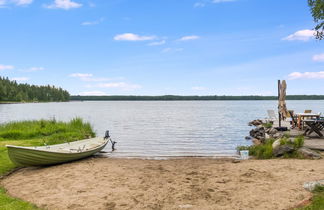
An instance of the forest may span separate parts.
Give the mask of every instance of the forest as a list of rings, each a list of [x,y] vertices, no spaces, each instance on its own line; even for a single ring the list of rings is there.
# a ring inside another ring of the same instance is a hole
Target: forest
[[[0,75],[0,102],[44,102],[65,101],[69,101],[70,96],[69,92],[61,88],[48,85],[46,86],[41,86],[25,84],[20,84],[15,81],[13,81],[8,78],[2,77]]]
[[[82,101],[95,100],[99,101],[100,100],[107,101],[105,100],[128,101],[126,100],[137,101],[154,100],[161,101],[184,100],[276,100],[279,98],[276,96],[252,96],[254,95],[248,96],[219,96],[215,95],[209,96],[184,96],[174,95],[152,96],[120,96],[116,95],[108,96],[82,96],[76,95],[78,96],[72,96],[71,95],[70,100]],[[289,95],[285,98],[288,100],[324,100],[324,95]]]

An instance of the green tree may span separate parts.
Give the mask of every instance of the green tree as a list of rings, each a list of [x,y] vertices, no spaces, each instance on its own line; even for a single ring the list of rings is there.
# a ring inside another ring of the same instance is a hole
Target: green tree
[[[324,0],[308,0],[308,4],[310,8],[311,12],[312,15],[316,24],[317,24],[314,29],[316,30],[316,39],[322,40],[323,38],[324,40]]]

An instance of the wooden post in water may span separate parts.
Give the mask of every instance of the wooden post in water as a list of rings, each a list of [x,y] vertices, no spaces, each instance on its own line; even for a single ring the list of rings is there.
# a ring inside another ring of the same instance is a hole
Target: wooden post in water
[[[281,120],[280,105],[279,106],[280,103],[280,88],[281,90],[280,86],[281,88],[281,83],[279,79],[278,82],[278,113],[279,123],[279,127],[281,127]]]

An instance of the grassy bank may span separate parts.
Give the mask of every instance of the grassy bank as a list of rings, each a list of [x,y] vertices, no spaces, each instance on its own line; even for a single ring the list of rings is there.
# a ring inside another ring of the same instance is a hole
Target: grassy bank
[[[6,147],[4,146],[7,144],[23,146],[38,146],[46,144],[49,145],[84,139],[90,137],[94,137],[95,135],[89,123],[84,123],[81,118],[76,118],[68,122],[57,122],[55,119],[51,120],[27,121],[19,122],[13,122],[0,125],[0,177],[17,167],[16,165],[11,162],[8,156]],[[38,209],[33,205],[28,203],[8,196],[3,188],[0,188],[0,209]]]

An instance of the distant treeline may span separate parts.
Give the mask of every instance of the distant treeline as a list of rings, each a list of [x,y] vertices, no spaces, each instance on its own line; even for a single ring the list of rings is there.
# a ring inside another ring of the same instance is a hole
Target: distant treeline
[[[126,100],[135,101],[150,101],[148,100],[157,101],[161,101],[184,100],[276,100],[279,98],[276,96],[252,96],[254,95],[248,96],[216,96],[218,95],[212,96],[182,96],[174,95],[152,96],[117,96],[119,95],[111,96],[82,96],[76,95],[78,96],[72,96],[71,95],[70,100],[79,101],[84,101],[82,100],[89,101],[128,101]],[[324,95],[289,95],[285,98],[288,100],[324,100]]]
[[[50,85],[44,86],[40,86],[25,84],[19,84],[15,81],[12,81],[7,78],[0,77],[0,101],[25,102],[39,102],[62,101],[69,101],[70,95],[67,91]]]

